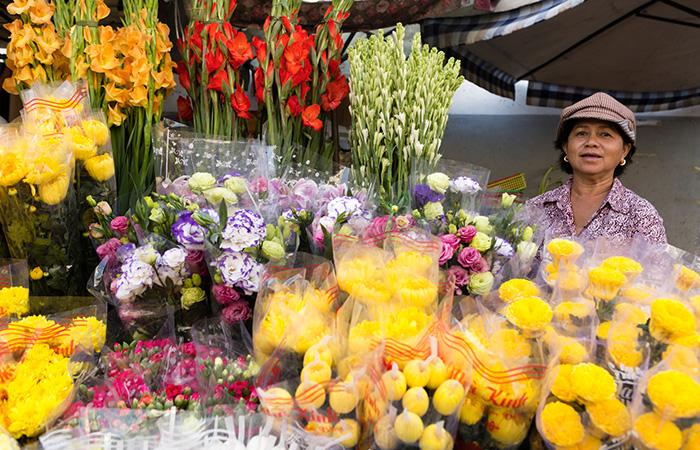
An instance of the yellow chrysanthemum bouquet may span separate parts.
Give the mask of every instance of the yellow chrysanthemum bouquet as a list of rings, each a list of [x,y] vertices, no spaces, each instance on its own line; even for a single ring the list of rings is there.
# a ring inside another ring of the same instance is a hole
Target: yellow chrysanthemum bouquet
[[[15,439],[36,437],[55,421],[70,404],[74,382],[87,368],[81,355],[99,352],[105,342],[106,332],[104,317],[106,310],[95,307],[89,315],[66,313],[62,317],[30,316],[0,326],[0,404],[0,423]]]
[[[29,312],[29,306],[28,271],[27,262],[22,260],[0,260],[0,321],[6,318],[23,316]]]
[[[642,450],[673,450],[698,448],[700,444],[700,362],[698,348],[675,345],[667,351],[663,360],[651,368],[640,381],[633,405],[633,439],[635,448]]]
[[[12,124],[0,129],[0,216],[12,258],[27,260],[30,267],[30,290],[33,295],[75,295],[83,291],[86,286],[80,276],[82,255],[81,256],[75,197],[72,180],[74,164],[72,148],[62,133],[44,135],[31,133]]]
[[[462,299],[457,309],[461,318],[444,315],[438,327],[439,354],[448,366],[471,366],[472,382],[459,414],[460,434],[466,442],[475,442],[483,448],[517,448],[526,437],[538,403],[541,389],[541,381],[546,372],[540,342],[535,337],[543,333],[552,316],[550,307],[537,297],[539,288],[526,280],[512,280],[502,285],[502,289],[482,297],[483,302],[467,297]],[[493,311],[488,306],[496,307]]]

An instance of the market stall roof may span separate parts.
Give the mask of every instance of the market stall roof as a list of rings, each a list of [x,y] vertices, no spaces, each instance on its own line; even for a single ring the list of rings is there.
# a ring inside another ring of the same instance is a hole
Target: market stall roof
[[[465,78],[498,95],[514,99],[516,81],[529,80],[527,104],[560,108],[598,91],[606,91],[638,112],[672,109],[700,104],[700,5],[698,0],[548,0],[503,13],[453,19],[428,19],[422,25],[424,41],[443,50],[447,55],[461,59]]]

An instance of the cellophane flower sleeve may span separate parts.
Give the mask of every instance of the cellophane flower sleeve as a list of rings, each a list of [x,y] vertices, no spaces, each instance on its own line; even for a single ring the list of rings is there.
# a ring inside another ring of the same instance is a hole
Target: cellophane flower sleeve
[[[25,315],[30,312],[29,297],[29,274],[26,260],[0,260],[0,321],[5,321],[9,318],[14,317],[20,317]]]

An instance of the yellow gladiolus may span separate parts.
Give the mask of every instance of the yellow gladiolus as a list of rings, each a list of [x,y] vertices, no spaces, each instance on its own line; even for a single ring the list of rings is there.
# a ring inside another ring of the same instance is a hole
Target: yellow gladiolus
[[[137,86],[129,92],[130,102],[131,106],[140,107],[146,108],[148,101],[148,91],[145,85]]]
[[[97,3],[96,14],[93,16],[93,20],[98,21],[102,20],[108,16],[110,12],[110,8],[101,0],[97,0],[96,5]]]
[[[56,205],[66,197],[71,180],[70,179],[68,167],[53,179],[43,184],[39,185],[38,189],[39,197],[44,203],[51,205]]]
[[[122,120],[126,118],[126,114],[122,113],[119,106],[112,107],[114,106],[108,106],[108,123],[113,126],[119,126],[122,124]]]
[[[97,181],[102,182],[106,181],[113,177],[115,172],[114,162],[112,157],[108,153],[98,156],[94,156],[86,161],[85,164],[86,169],[91,177]]]

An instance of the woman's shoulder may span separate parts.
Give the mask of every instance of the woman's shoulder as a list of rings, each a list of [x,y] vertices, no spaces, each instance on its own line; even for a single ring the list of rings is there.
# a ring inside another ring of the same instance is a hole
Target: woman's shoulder
[[[619,184],[616,190],[622,207],[627,210],[627,212],[636,216],[659,216],[658,212],[651,202],[636,193],[632,190],[622,185],[617,179],[615,184]]]
[[[665,229],[662,218],[652,203],[616,181],[619,185],[617,191],[619,197],[618,204],[618,208],[628,216],[630,222],[634,224],[636,231],[641,234],[654,243],[665,244],[667,240]]]
[[[526,206],[542,206],[546,203],[558,202],[561,199],[566,199],[569,197],[570,187],[570,180],[561,186],[552,190],[543,193],[526,201]]]

